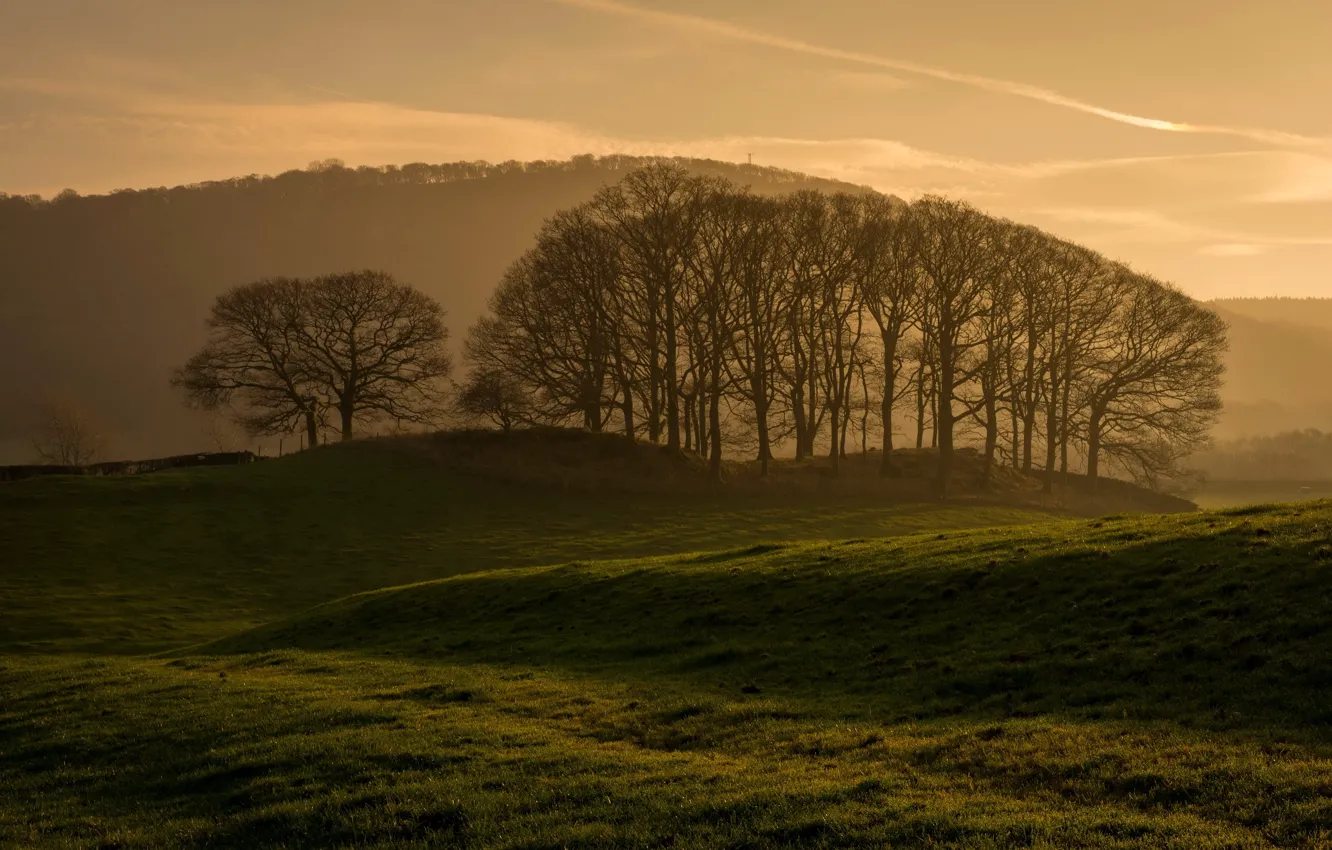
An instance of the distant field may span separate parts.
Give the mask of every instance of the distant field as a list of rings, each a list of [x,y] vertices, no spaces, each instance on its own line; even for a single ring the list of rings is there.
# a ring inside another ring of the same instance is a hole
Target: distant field
[[[0,568],[0,652],[141,653],[210,640],[356,592],[476,571],[557,563],[580,559],[659,555],[766,542],[887,536],[925,530],[1004,525],[1047,519],[1047,513],[1015,507],[868,502],[862,498],[780,499],[694,495],[682,498],[587,493],[508,484],[440,468],[430,461],[371,442],[341,446],[244,467],[184,470],[121,478],[57,478],[0,484],[0,535],[5,553]]]
[[[481,572],[355,596],[164,659],[5,656],[0,673],[0,846],[713,847],[1326,847],[1332,840],[1332,503],[1309,506],[919,534],[895,539],[731,547],[725,552]]]
[[[1228,481],[1212,481],[1204,484],[1189,497],[1203,509],[1218,509],[1257,504],[1270,504],[1309,501],[1332,498],[1332,481],[1299,482],[1295,481],[1255,482]]]

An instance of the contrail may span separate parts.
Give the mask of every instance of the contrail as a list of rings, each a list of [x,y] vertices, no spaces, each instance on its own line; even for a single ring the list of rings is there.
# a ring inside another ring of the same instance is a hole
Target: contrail
[[[1063,95],[1048,89],[1012,81],[957,72],[912,62],[833,48],[746,28],[706,17],[648,9],[615,0],[551,0],[559,4],[702,32],[722,38],[798,53],[913,74],[1016,97],[1020,97],[1092,115],[1127,125],[1168,132],[1230,136],[1276,146],[1322,145],[1326,140],[1280,131],[1172,122],[1113,110]]]

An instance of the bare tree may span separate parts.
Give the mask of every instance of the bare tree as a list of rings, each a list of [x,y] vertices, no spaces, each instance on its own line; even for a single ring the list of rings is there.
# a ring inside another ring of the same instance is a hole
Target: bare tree
[[[882,438],[881,475],[892,476],[897,473],[892,458],[893,447],[893,411],[902,393],[909,389],[898,385],[903,362],[903,341],[912,317],[912,310],[918,299],[920,284],[919,268],[914,254],[917,244],[910,208],[881,196],[868,196],[864,199],[866,236],[863,243],[861,294],[865,305],[879,331],[883,382],[881,401]]]
[[[729,387],[730,372],[725,365],[740,326],[732,320],[731,306],[739,300],[742,259],[749,222],[743,212],[748,208],[747,198],[722,181],[706,181],[703,214],[699,216],[695,250],[687,258],[689,274],[681,293],[697,350],[692,354],[699,367],[700,412],[706,412],[706,428],[698,428],[700,449],[707,444],[710,475],[713,481],[720,482],[722,477],[722,399]]]
[[[1225,322],[1175,289],[1121,268],[1117,272],[1125,278],[1124,295],[1118,306],[1114,333],[1093,364],[1082,401],[1087,411],[1087,475],[1094,480],[1098,476],[1102,454],[1120,460],[1136,476],[1150,482],[1170,473],[1181,459],[1206,444],[1207,436],[1221,409],[1219,390],[1224,367],[1222,358],[1227,346]]]
[[[238,420],[256,434],[283,434],[304,423],[310,446],[319,444],[318,432],[329,410],[338,411],[343,440],[354,437],[354,422],[381,419],[420,424],[431,422],[439,414],[451,362],[445,346],[448,336],[441,307],[431,299],[382,272],[366,271],[320,277],[314,280],[270,279],[235,288],[217,298],[209,315],[209,343],[172,377],[191,402],[209,411],[232,406]]]
[[[922,275],[919,312],[921,321],[931,324],[938,386],[935,411],[935,425],[938,430],[938,465],[935,483],[939,496],[948,496],[953,468],[955,426],[968,413],[955,409],[959,388],[975,376],[966,369],[977,360],[967,356],[984,341],[976,331],[975,320],[987,311],[987,281],[996,269],[995,239],[995,222],[966,204],[929,196],[917,202],[912,210],[918,224],[916,253]]]
[[[509,268],[489,301],[494,316],[473,326],[465,346],[465,359],[475,369],[506,372],[529,392],[531,413],[539,421],[554,424],[577,422],[590,431],[600,431],[617,407],[625,416],[626,431],[633,433],[632,390],[635,381],[624,341],[627,331],[616,310],[619,280],[618,245],[605,228],[582,207],[549,220],[538,236],[537,245]],[[616,405],[622,391],[623,404]]]
[[[530,421],[531,415],[528,393],[508,372],[492,368],[481,368],[473,371],[456,396],[456,407],[467,418],[488,420],[507,434],[515,425]]]
[[[983,444],[982,483],[989,483],[997,459],[1008,454],[1014,467],[1032,472],[1042,438],[1048,488],[1058,471],[1083,462],[1094,477],[1103,457],[1141,478],[1165,476],[1202,437],[1213,419],[1224,330],[1204,322],[1188,302],[1113,265],[1094,252],[946,199],[929,197],[909,206],[883,196],[801,192],[778,199],[758,199],[731,184],[663,166],[649,168],[544,225],[535,248],[510,268],[492,300],[492,314],[472,328],[466,347],[469,364],[515,381],[537,420],[599,429],[619,414],[627,433],[706,453],[713,477],[720,477],[723,453],[754,448],[765,472],[775,443],[793,435],[796,459],[809,458],[827,437],[830,465],[835,473],[854,430],[867,450],[872,419],[882,428],[882,474],[892,474],[894,418],[899,405],[914,395],[917,447],[938,447],[938,492],[947,496],[958,441]]]
[[[443,309],[436,301],[381,271],[369,270],[318,277],[309,285],[304,319],[299,326],[300,353],[307,377],[318,395],[327,399],[339,412],[342,441],[354,437],[354,422],[384,418],[416,424],[431,424],[441,414],[446,379],[453,368],[446,346],[448,338]]]
[[[698,222],[704,208],[700,201],[704,184],[680,166],[662,163],[631,172],[623,181],[602,191],[593,202],[593,209],[620,243],[623,272],[631,285],[632,298],[626,301],[642,331],[642,349],[637,358],[647,366],[648,381],[645,389],[649,438],[658,441],[664,419],[667,446],[674,451],[681,450],[679,380],[681,339],[679,309],[687,259],[693,251]]]
[[[105,448],[105,436],[86,411],[70,403],[61,401],[52,401],[43,405],[40,411],[40,419],[33,441],[33,447],[38,457],[43,463],[67,466],[82,466],[98,461]]]
[[[217,413],[209,414],[205,424],[201,430],[213,450],[217,452],[230,452],[235,451],[244,443],[234,425]]]
[[[281,435],[304,426],[310,448],[319,444],[319,431],[326,407],[315,393],[312,366],[301,347],[302,325],[305,321],[307,282],[290,278],[272,278],[238,286],[219,296],[212,306],[207,322],[209,337],[204,347],[172,376],[172,383],[184,392],[189,403],[208,411],[227,409],[253,434]]]
[[[736,254],[737,291],[727,320],[736,326],[736,332],[731,338],[731,351],[726,364],[735,372],[732,383],[737,396],[752,409],[757,443],[757,456],[764,476],[773,457],[772,413],[787,323],[782,319],[784,279],[777,273],[781,234],[780,206],[775,202],[747,196],[734,212],[747,220]]]

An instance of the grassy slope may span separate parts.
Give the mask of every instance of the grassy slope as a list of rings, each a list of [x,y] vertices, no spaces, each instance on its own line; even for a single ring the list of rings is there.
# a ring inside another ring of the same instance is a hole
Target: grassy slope
[[[481,570],[555,563],[581,558],[655,555],[755,542],[897,534],[929,528],[995,525],[1029,521],[1043,515],[1017,508],[906,504],[869,506],[863,501],[827,500],[816,506],[748,498],[719,501],[556,493],[532,486],[515,487],[441,468],[389,444],[373,442],[336,447],[248,467],[184,470],[134,478],[59,478],[0,485],[0,652],[131,653],[153,651],[209,640],[356,592]]]
[[[1260,512],[1072,522],[877,540],[756,546],[727,552],[489,572],[358,595],[192,650],[204,654],[257,653],[278,650],[335,651],[555,669],[619,680],[678,681],[690,687],[774,687],[812,703],[900,723],[965,713],[994,717],[1059,712],[1099,719],[1109,712],[1230,728],[1261,723],[1313,729],[1332,728],[1332,623],[1328,622],[1332,569],[1328,502],[1313,508],[1291,507]]]
[[[1332,841],[1332,628],[1331,503],[1162,518],[1127,519],[921,535],[894,540],[753,547],[715,554],[480,573],[354,596],[168,659],[71,660],[10,656],[0,672],[0,843],[245,846],[430,846],[444,843],[515,847],[690,846],[1031,846],[1322,847]]]

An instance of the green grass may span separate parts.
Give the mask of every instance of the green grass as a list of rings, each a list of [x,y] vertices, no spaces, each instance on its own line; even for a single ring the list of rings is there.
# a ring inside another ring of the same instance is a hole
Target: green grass
[[[1319,500],[1332,498],[1332,481],[1311,481],[1307,482],[1293,481],[1236,481],[1214,480],[1204,482],[1188,497],[1204,509],[1224,509],[1266,503],[1270,504]]]
[[[131,478],[51,478],[0,485],[0,536],[5,550],[0,569],[0,652],[142,653],[209,640],[353,593],[474,571],[557,563],[577,559],[660,555],[763,541],[894,535],[913,531],[1022,523],[1049,516],[1026,508],[959,504],[868,504],[863,500],[782,501],[755,497],[657,497],[553,491],[445,471],[435,463],[385,442],[353,443],[245,467],[181,470]]]
[[[8,627],[10,654],[0,656],[0,846],[75,847],[1087,847],[1330,847],[1332,831],[1332,502],[1196,514],[944,530],[1021,518],[992,508],[651,502],[614,503],[461,480],[369,447],[342,449],[258,467],[123,481],[52,481],[3,493],[5,533],[24,555],[23,580],[67,608]],[[93,634],[52,636],[97,612],[109,655],[87,658]],[[159,593],[186,608],[149,628],[133,620]],[[116,585],[118,597],[78,593],[90,575]],[[273,528],[305,522],[304,542],[288,544]],[[267,541],[267,571],[254,573],[250,546]],[[119,541],[99,559],[96,544],[106,535]],[[156,657],[128,655],[135,648],[170,648]],[[2,613],[24,609],[5,593]]]

